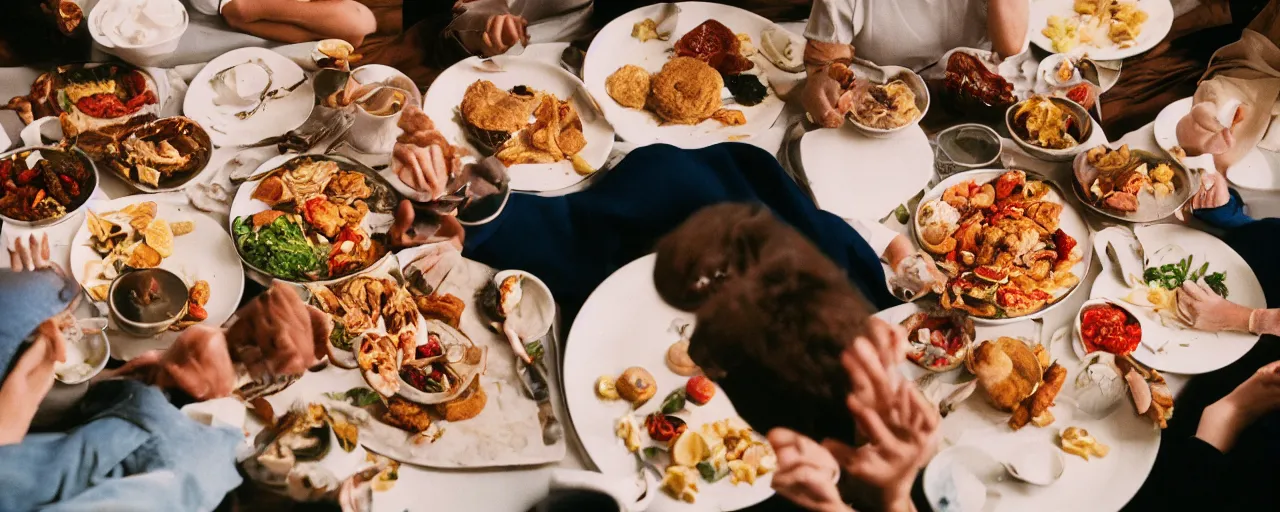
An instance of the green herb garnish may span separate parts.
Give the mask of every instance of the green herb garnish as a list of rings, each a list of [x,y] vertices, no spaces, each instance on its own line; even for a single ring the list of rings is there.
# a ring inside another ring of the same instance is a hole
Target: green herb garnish
[[[1226,275],[1225,272],[1215,272],[1204,277],[1204,281],[1210,288],[1214,292],[1224,298],[1227,298],[1229,291],[1225,282]]]
[[[380,396],[372,389],[360,387],[356,387],[343,392],[337,392],[325,393],[325,396],[334,400],[345,401],[359,407],[363,407],[371,405],[380,401]]]
[[[313,280],[325,277],[327,273],[326,262],[329,251],[328,244],[313,244],[307,239],[302,226],[291,220],[288,215],[277,218],[269,224],[255,230],[250,219],[246,217],[237,217],[233,223],[232,234],[236,244],[246,261],[255,267],[273,276],[296,281],[301,280]]]
[[[697,463],[696,468],[699,472],[701,477],[709,483],[715,483],[728,475],[728,471],[721,472],[717,472],[712,464],[708,460]]]
[[[349,335],[344,323],[335,317],[333,320],[333,327],[330,336],[330,340],[331,345],[342,350],[351,351],[353,347],[352,345],[354,337]]]
[[[1170,290],[1176,290],[1186,282],[1195,282],[1203,279],[1210,289],[1223,298],[1227,297],[1228,291],[1225,281],[1225,272],[1208,273],[1209,267],[1209,262],[1205,262],[1192,272],[1191,267],[1194,260],[1194,256],[1189,256],[1176,263],[1163,264],[1158,267],[1149,267],[1144,270],[1143,279],[1148,286],[1158,286]]]
[[[660,412],[664,414],[673,414],[685,408],[686,404],[686,389],[681,387],[669,394],[663,401],[660,408]]]

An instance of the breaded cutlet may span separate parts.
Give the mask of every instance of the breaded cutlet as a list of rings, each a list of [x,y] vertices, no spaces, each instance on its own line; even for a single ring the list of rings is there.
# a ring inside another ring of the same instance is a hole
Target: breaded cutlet
[[[608,95],[621,105],[628,108],[643,109],[650,91],[650,74],[644,69],[635,65],[624,65],[608,77],[605,84]]]
[[[649,105],[665,122],[673,124],[696,124],[707,119],[721,107],[721,92],[724,86],[723,79],[717,71],[706,63],[692,57],[675,57],[666,63],[660,71],[652,77]]]

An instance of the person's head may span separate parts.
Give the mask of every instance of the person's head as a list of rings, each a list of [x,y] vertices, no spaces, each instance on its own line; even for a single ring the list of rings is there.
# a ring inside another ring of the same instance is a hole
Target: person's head
[[[658,294],[670,305],[684,311],[694,311],[717,289],[727,280],[740,275],[758,260],[764,244],[778,233],[790,228],[778,221],[766,207],[756,204],[724,203],[704,208],[691,216],[675,230],[658,241],[654,279]]]
[[[51,269],[46,268],[28,272],[0,271],[0,329],[0,363],[7,374],[17,359],[25,350],[38,343],[49,343],[51,347],[50,354],[58,361],[65,360],[65,341],[62,331],[76,325],[74,311],[80,299],[80,287],[73,279],[63,276]]]
[[[728,393],[740,415],[761,432],[781,425],[811,436],[852,435],[852,419],[843,401],[850,391],[849,380],[840,359],[842,353],[863,330],[873,310],[840,269],[806,238],[762,208],[737,204],[705,208],[660,243],[655,276],[682,276],[684,282],[727,264],[733,269],[713,286],[692,290],[670,286],[665,294],[661,283],[658,287],[665,300],[670,294],[687,300],[696,314],[696,325],[690,339],[689,356]]]

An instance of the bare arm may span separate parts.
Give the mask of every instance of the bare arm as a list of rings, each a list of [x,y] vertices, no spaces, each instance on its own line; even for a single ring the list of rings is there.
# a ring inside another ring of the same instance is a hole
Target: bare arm
[[[988,29],[988,34],[992,42],[993,51],[1003,58],[1020,53],[1026,40],[1029,20],[1029,0],[989,0],[987,21]]]
[[[223,7],[222,14],[229,24],[235,28],[247,31],[251,29],[266,26],[259,22],[270,22],[293,25],[307,32],[330,38],[342,39],[358,47],[366,36],[376,31],[376,21],[369,8],[353,0],[332,0],[312,2],[300,2],[296,0],[253,0],[232,2]],[[286,37],[300,37],[302,32],[287,31],[283,33]],[[272,37],[271,33],[257,35]]]

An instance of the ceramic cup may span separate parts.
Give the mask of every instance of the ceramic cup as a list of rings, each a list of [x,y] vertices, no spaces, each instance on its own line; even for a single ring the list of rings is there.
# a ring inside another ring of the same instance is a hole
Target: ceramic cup
[[[368,111],[358,103],[354,106],[355,118],[352,126],[348,133],[348,140],[356,150],[367,153],[390,153],[401,130],[397,125],[405,107],[409,105],[420,105],[422,101],[421,95],[412,80],[398,70],[385,65],[369,64],[358,68],[352,71],[351,77],[360,84],[368,84],[381,83],[398,89],[404,93],[405,97],[401,108],[389,115],[378,115]],[[383,93],[390,92],[384,88]]]
[[[113,281],[108,292],[108,305],[112,322],[118,329],[128,334],[139,337],[149,337],[162,333],[184,316],[187,311],[188,288],[182,278],[166,270],[158,268],[130,271]],[[163,319],[156,321],[143,321],[133,319],[138,317],[130,313],[140,307],[124,302],[132,300],[133,291],[150,286],[149,279],[154,279],[160,294],[149,307],[158,308],[162,311]]]

